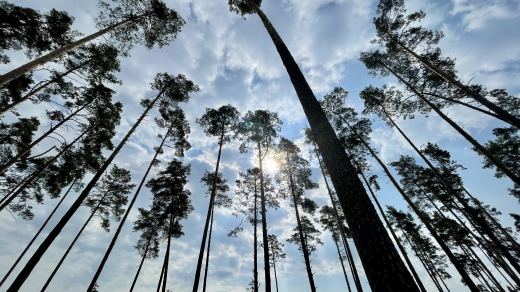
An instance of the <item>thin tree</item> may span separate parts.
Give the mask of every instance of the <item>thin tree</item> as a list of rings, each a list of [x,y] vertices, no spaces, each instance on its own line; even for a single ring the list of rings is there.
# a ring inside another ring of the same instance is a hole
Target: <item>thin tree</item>
[[[211,247],[211,239],[214,216],[215,207],[220,208],[222,207],[229,208],[232,206],[232,199],[226,194],[230,189],[227,183],[227,179],[224,179],[222,173],[218,173],[216,183],[214,186],[213,183],[215,177],[214,173],[206,171],[204,175],[200,181],[204,186],[209,187],[205,194],[211,196],[213,192],[215,193],[214,200],[213,204],[212,204],[211,219],[208,237],[208,243],[206,251],[206,258],[204,278],[203,285],[203,292],[205,292],[206,288],[207,278],[209,266],[209,258]]]
[[[97,281],[107,261],[130,212],[150,171],[152,166],[157,166],[160,162],[156,159],[158,155],[163,153],[163,147],[168,147],[172,148],[177,156],[183,157],[185,150],[189,150],[191,146],[186,137],[190,132],[190,129],[183,110],[178,107],[177,102],[163,101],[159,107],[159,111],[163,119],[155,119],[156,123],[159,127],[168,129],[163,139],[163,135],[159,135],[162,141],[159,147],[155,149],[156,152],[138,188],[135,193],[125,214],[119,225],[117,230],[94,276],[89,289],[93,288],[93,286]],[[168,144],[168,140],[173,144]]]
[[[351,230],[353,237],[370,284],[373,290],[418,291],[417,287],[388,236],[360,180],[357,176],[334,131],[299,67],[281,38],[267,17],[260,8],[261,0],[229,0],[230,10],[243,15],[257,13],[261,19],[275,46],[290,77],[298,97],[314,134],[335,188],[337,190],[339,199],[346,213],[347,222],[353,226]],[[385,257],[377,256],[381,253],[385,253]],[[272,291],[268,286],[266,292]],[[374,253],[373,248],[379,251]]]
[[[159,94],[152,100],[145,99],[140,103],[147,108],[113,152],[89,183],[76,200],[71,207],[57,224],[33,255],[24,268],[20,273],[7,291],[11,292],[18,291],[30,274],[45,252],[49,247],[75,212],[79,208],[94,186],[130,137],[148,113],[159,100],[162,105],[171,104],[175,104],[179,102],[187,102],[189,99],[189,93],[198,91],[198,86],[194,85],[193,82],[188,80],[182,74],[176,77],[166,74],[158,74],[152,84],[152,90],[159,90]]]
[[[299,250],[303,253],[305,248],[309,258],[313,252],[317,250],[317,245],[322,245],[324,244],[318,236],[321,235],[321,231],[316,228],[313,223],[314,220],[310,218],[306,215],[300,217],[300,227],[296,227],[291,231],[296,231],[290,237],[287,242],[297,245]],[[301,232],[303,235],[303,242],[301,239]]]
[[[299,235],[301,250],[303,252],[307,274],[312,292],[316,292],[316,287],[314,283],[314,279],[311,267],[309,250],[306,246],[306,240],[298,208],[298,206],[307,203],[305,196],[305,191],[318,188],[318,185],[309,179],[312,173],[309,162],[304,159],[299,155],[300,149],[293,143],[282,136],[276,148],[278,159],[280,162],[280,167],[279,171],[276,175],[276,182],[278,187],[278,191],[285,197],[289,197],[293,200],[290,205],[294,208],[297,224],[297,228]]]
[[[265,110],[257,110],[253,112],[249,111],[244,117],[242,122],[236,131],[240,136],[241,145],[239,149],[241,153],[246,153],[248,148],[256,149],[258,153],[258,164],[260,172],[260,202],[262,221],[262,230],[264,261],[264,270],[267,292],[271,292],[270,267],[269,262],[266,211],[266,199],[264,187],[263,165],[263,161],[268,153],[272,150],[276,139],[281,128],[282,121],[278,118],[278,114]]]
[[[268,234],[269,245],[270,261],[272,264],[274,272],[275,278],[276,288],[277,292],[279,292],[278,287],[276,268],[276,262],[277,262],[281,259],[285,259],[286,255],[283,251],[284,244],[279,241],[276,235],[272,234]]]
[[[116,221],[120,221],[122,215],[125,211],[124,207],[128,202],[128,195],[135,186],[135,184],[131,184],[131,178],[130,171],[118,167],[115,164],[110,171],[104,176],[85,200],[84,205],[91,209],[91,213],[82,227],[60,260],[42,288],[41,292],[45,291],[79,238],[88,224],[95,216],[100,217],[101,221],[101,226],[105,231],[109,232],[110,223],[109,219],[111,215]]]
[[[36,68],[45,64],[105,34],[109,33],[112,41],[118,43],[118,49],[124,54],[128,54],[128,50],[136,44],[143,44],[146,48],[150,49],[156,44],[161,47],[172,41],[185,23],[181,16],[174,10],[167,8],[164,2],[157,0],[150,0],[139,2],[128,0],[116,1],[121,4],[113,8],[106,2],[100,1],[99,5],[102,10],[96,20],[96,25],[99,31],[67,45],[61,47],[20,67],[0,76],[0,87],[12,80],[30,72]]]
[[[202,127],[206,135],[219,137],[219,151],[212,186],[212,190],[216,190],[217,176],[219,169],[221,154],[223,145],[231,141],[231,137],[230,137],[238,123],[238,119],[240,114],[235,108],[230,105],[225,105],[216,110],[214,109],[206,108],[206,112],[201,118],[196,120],[196,123]],[[212,192],[210,198],[207,216],[198,259],[193,288],[194,292],[198,290],[203,257],[210,219],[212,217],[214,198],[215,200],[215,192]]]

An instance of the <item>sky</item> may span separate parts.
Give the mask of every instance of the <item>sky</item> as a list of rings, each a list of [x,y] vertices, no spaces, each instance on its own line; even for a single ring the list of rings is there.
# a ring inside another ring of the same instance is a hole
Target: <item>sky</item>
[[[149,85],[157,73],[184,74],[201,88],[183,107],[192,130],[188,139],[192,147],[181,160],[191,165],[188,187],[195,210],[182,223],[185,235],[172,241],[167,288],[173,291],[191,291],[208,203],[204,188],[199,182],[205,170],[214,171],[218,149],[215,138],[206,136],[195,120],[203,115],[206,109],[231,104],[244,114],[249,110],[266,109],[277,113],[283,121],[281,135],[295,142],[307,157],[308,147],[303,144],[303,128],[308,124],[286,71],[272,42],[257,15],[249,15],[246,20],[230,12],[226,0],[166,0],[166,4],[180,13],[187,22],[177,39],[168,46],[150,50],[137,46],[131,52],[131,57],[121,60],[121,71],[117,75],[124,83],[113,87],[117,92],[114,98],[124,104],[123,116],[113,143],[118,144],[143,111],[139,103],[142,98],[155,96]],[[398,83],[394,78],[372,78],[358,59],[360,52],[377,48],[370,41],[375,38],[373,20],[377,0],[263,0],[262,8],[279,33],[302,70],[316,97],[320,98],[339,86],[350,92],[347,102],[361,113],[362,103],[357,94],[366,86]],[[428,16],[421,22],[426,28],[442,30],[445,36],[439,44],[445,55],[456,58],[458,74],[464,83],[481,84],[490,89],[506,88],[511,95],[520,96],[520,2],[512,0],[442,0],[430,1],[406,0],[408,12],[423,10]],[[452,157],[467,168],[461,175],[467,188],[475,197],[499,209],[503,214],[499,219],[507,226],[513,226],[508,213],[518,213],[518,203],[506,190],[513,185],[507,178],[496,179],[493,170],[483,170],[481,157],[471,150],[471,145],[433,113],[427,118],[418,115],[414,120],[398,120],[399,125],[417,146],[432,142],[451,152]],[[236,238],[227,238],[227,233],[241,222],[227,209],[218,209],[215,216],[207,291],[244,291],[252,276],[252,230],[247,228]],[[51,284],[48,291],[84,291],[88,286],[118,224],[112,221],[111,232],[106,233],[96,221],[90,223]],[[128,291],[140,260],[134,247],[139,235],[130,231],[137,216],[137,207],[147,207],[151,202],[149,189],[143,189],[99,280],[100,291]],[[277,235],[285,245],[287,258],[277,263],[279,291],[308,291],[309,287],[302,255],[295,246],[285,242],[296,225],[294,215],[287,201],[277,210],[269,209],[267,213],[269,232]],[[47,197],[43,204],[34,206],[35,220],[25,221],[6,212],[0,213],[0,275],[4,275],[58,202]],[[133,183],[139,184],[159,142],[157,135],[161,130],[153,123],[154,111],[137,130],[113,162],[131,171]],[[42,287],[50,273],[88,216],[88,209],[83,207],[76,213],[44,256],[20,291],[36,291]],[[324,243],[311,257],[317,291],[346,291],[347,287],[330,233],[324,232],[321,237]],[[76,18],[73,28],[87,35],[96,31],[94,20],[99,10],[96,1],[50,0],[46,1],[16,0],[16,4],[46,12],[53,8],[66,11]],[[370,144],[377,149],[386,164],[396,160],[401,155],[414,155],[413,151],[396,131],[371,116],[375,123]],[[493,138],[492,129],[504,124],[485,115],[457,106],[443,110],[482,144]],[[238,172],[251,168],[255,162],[251,154],[239,154],[237,141],[224,146],[220,170],[228,180],[233,197]],[[134,291],[148,291],[157,286],[165,247],[163,243],[160,258],[146,261]],[[391,205],[404,210],[406,206],[379,166],[373,166],[373,173],[378,174],[382,190],[377,193],[382,205]],[[321,187],[306,194],[321,206],[330,204],[323,179],[316,162],[312,160],[313,178]],[[23,117],[37,116],[45,122],[45,111],[55,108],[51,103],[35,105],[26,102],[18,108]],[[75,199],[75,193],[67,198],[28,253],[33,252]],[[10,52],[12,63],[2,66],[0,74],[28,62],[22,52]],[[411,257],[428,291],[436,289],[416,258]],[[446,281],[453,291],[465,291],[455,270],[449,267],[454,279]],[[163,163],[148,176],[153,178],[175,154],[168,149],[159,159]],[[370,291],[354,246],[350,242],[365,291]],[[5,291],[25,263],[26,256],[0,291]],[[50,148],[53,142],[45,140],[32,153],[40,153]],[[43,122],[39,129],[40,135],[50,127]],[[263,276],[260,271],[260,290],[264,290]],[[72,137],[65,129],[61,134]],[[263,268],[261,257],[259,269]]]

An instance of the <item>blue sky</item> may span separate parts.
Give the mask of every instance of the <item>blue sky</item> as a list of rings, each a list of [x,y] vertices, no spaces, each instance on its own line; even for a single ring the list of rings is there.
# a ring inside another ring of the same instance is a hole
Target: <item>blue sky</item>
[[[118,76],[123,82],[123,86],[113,86],[117,93],[115,99],[124,103],[123,119],[113,143],[118,143],[141,113],[140,99],[154,95],[149,86],[156,73],[184,74],[202,88],[183,106],[192,130],[189,139],[193,147],[182,160],[193,165],[188,185],[195,210],[183,224],[186,235],[173,242],[167,288],[173,291],[191,291],[207,206],[205,191],[199,182],[205,170],[213,170],[218,150],[215,139],[206,137],[195,121],[210,107],[217,108],[229,102],[244,114],[249,110],[266,109],[278,112],[284,123],[281,134],[303,147],[302,130],[307,122],[281,60],[258,16],[252,15],[245,20],[230,12],[226,0],[168,0],[166,5],[177,10],[187,22],[176,40],[162,49],[147,50],[143,47],[133,48],[130,58],[122,59],[122,69]],[[360,52],[374,48],[370,41],[376,37],[372,20],[377,2],[372,0],[264,0],[262,7],[296,59],[318,99],[339,85],[350,92],[348,102],[361,113],[362,103],[357,94],[367,85],[396,84],[393,78],[375,79],[369,76],[363,64],[357,60]],[[409,12],[423,10],[428,14],[423,22],[424,27],[443,30],[446,36],[439,44],[445,54],[457,59],[457,70],[462,81],[485,85],[489,89],[506,88],[511,95],[520,96],[520,2],[511,0],[475,1],[454,0],[430,1],[405,1]],[[467,188],[476,197],[502,211],[501,221],[509,227],[513,223],[507,214],[518,210],[518,201],[506,193],[511,181],[493,178],[494,171],[481,169],[482,159],[471,150],[471,145],[432,112],[429,118],[418,116],[414,120],[398,121],[401,127],[417,145],[433,142],[450,151],[454,159],[469,169],[461,173]],[[227,238],[226,233],[240,222],[228,209],[216,212],[209,276],[209,291],[244,291],[252,276],[252,233],[247,229],[237,238]],[[112,237],[94,222],[89,225],[49,288],[53,291],[85,291]],[[24,221],[5,212],[0,213],[0,276],[5,273],[58,201],[47,199],[43,205],[34,206],[35,220]],[[134,248],[138,235],[131,232],[132,223],[138,215],[134,209],[99,281],[101,291],[128,291],[140,260]],[[139,128],[115,160],[118,166],[131,170],[134,183],[139,183],[159,141],[156,137],[160,130],[153,123],[154,112]],[[88,216],[88,209],[78,211],[42,259],[21,291],[36,291],[41,288],[53,268]],[[346,285],[330,234],[322,233],[325,246],[319,246],[312,263],[318,291],[347,291]],[[66,11],[77,18],[73,27],[85,34],[95,33],[94,20],[98,10],[96,1],[77,1],[55,0],[41,1],[17,0],[16,4],[45,12],[53,8]],[[289,256],[277,265],[278,279],[281,291],[305,291],[309,289],[302,256],[296,246],[286,243],[284,251]],[[492,139],[491,130],[503,124],[486,116],[454,105],[443,111],[482,143]],[[399,133],[376,120],[371,142],[386,163],[397,160],[400,154],[414,155]],[[253,166],[252,156],[238,153],[238,143],[230,143],[223,150],[221,169],[233,190],[237,173]],[[285,242],[295,225],[295,218],[287,202],[278,210],[269,210],[267,217],[269,230]],[[160,259],[146,261],[134,291],[147,291],[154,288],[158,280],[162,263]],[[383,188],[378,194],[383,205],[393,205],[402,209],[407,208],[379,167],[373,167]],[[329,204],[323,179],[314,160],[312,177],[321,187],[307,194],[321,206]],[[21,115],[43,117],[52,104],[19,106]],[[73,193],[64,203],[31,250],[33,251],[75,198]],[[11,53],[11,64],[1,66],[3,73],[28,61],[22,53]],[[454,278],[448,282],[453,291],[465,291],[455,271],[449,268]],[[150,203],[150,193],[145,189],[140,195],[135,207],[147,207]],[[435,289],[414,257],[414,262],[427,288]],[[174,154],[167,150],[161,158],[163,165],[153,170],[152,178]],[[51,146],[53,141],[44,141],[33,153],[43,152]],[[25,259],[0,291],[5,291],[27,259]],[[358,257],[354,252],[365,290],[369,291]],[[50,127],[44,122],[39,129],[40,134]],[[264,283],[261,272],[261,291]]]

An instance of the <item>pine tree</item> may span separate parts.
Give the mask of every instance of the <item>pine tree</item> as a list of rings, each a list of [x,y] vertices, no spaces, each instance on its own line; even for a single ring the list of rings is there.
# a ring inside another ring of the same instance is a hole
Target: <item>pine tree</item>
[[[191,165],[182,166],[182,162],[174,158],[168,165],[165,170],[158,173],[157,178],[151,179],[146,185],[150,190],[154,196],[154,207],[161,208],[166,216],[168,223],[163,225],[162,236],[167,242],[165,257],[163,266],[162,285],[162,292],[166,292],[166,287],[168,271],[168,266],[171,242],[171,238],[178,238],[183,235],[182,228],[180,220],[187,218],[189,213],[194,211],[189,198],[191,194],[189,190],[185,189],[185,184],[188,182],[187,177],[190,173]],[[161,285],[161,279],[158,284]],[[93,288],[94,282],[91,285]]]
[[[203,128],[206,135],[211,136],[220,137],[219,142],[219,151],[212,186],[212,190],[217,190],[216,186],[218,178],[216,174],[218,173],[222,149],[223,145],[232,141],[230,136],[234,131],[238,124],[238,121],[240,114],[235,108],[230,105],[225,105],[216,110],[214,109],[206,108],[206,113],[200,118],[195,121]],[[211,193],[206,221],[199,254],[193,289],[196,292],[198,288],[205,244],[208,231],[208,227],[210,222],[210,215],[213,219],[213,206],[216,193]]]
[[[138,3],[130,0],[113,1],[120,4],[115,7],[111,7],[109,3],[100,0],[99,5],[102,10],[98,16],[96,25],[99,31],[69,44],[62,46],[47,54],[0,76],[0,86],[31,71],[38,67],[43,65],[105,34],[110,34],[110,40],[115,43],[122,54],[128,55],[128,51],[136,44],[141,44],[150,50],[156,43],[160,48],[172,41],[185,23],[181,16],[174,10],[167,8],[164,2],[157,0],[152,0],[142,1]]]
[[[284,244],[279,241],[276,235],[272,234],[269,234],[268,237],[269,243],[269,247],[270,261],[273,267],[275,278],[276,290],[279,292],[278,290],[278,286],[276,268],[276,262],[277,262],[281,259],[282,259],[286,258],[286,254],[283,251]]]
[[[215,177],[215,174],[210,172],[206,171],[200,182],[208,188],[206,194],[210,196],[214,193],[214,201],[211,207],[211,218],[208,237],[208,243],[207,248],[204,278],[203,287],[203,292],[207,291],[206,290],[207,277],[209,266],[209,258],[211,247],[211,239],[214,216],[215,207],[221,207],[230,208],[232,205],[232,199],[225,194],[231,190],[227,184],[227,179],[224,179],[222,173],[218,173]],[[213,183],[216,176],[216,182],[214,185]]]
[[[179,102],[187,102],[189,99],[189,93],[198,91],[198,87],[188,80],[182,75],[176,77],[166,74],[158,74],[152,84],[152,90],[159,90],[159,94],[152,100],[144,99],[141,104],[146,107],[144,112],[103,165],[92,179],[60,221],[43,242],[7,291],[11,292],[18,291],[30,274],[45,252],[54,240],[59,234],[65,225],[82,203],[99,179],[104,171],[105,171],[138,126],[155,104],[158,102],[164,107],[177,104]]]
[[[257,110],[254,112],[249,111],[244,117],[243,121],[237,129],[237,133],[240,137],[241,144],[239,149],[241,153],[246,153],[249,147],[255,149],[258,153],[258,162],[260,173],[260,211],[262,218],[262,229],[264,261],[264,271],[266,283],[266,291],[271,291],[270,270],[268,248],[266,209],[266,200],[264,187],[263,162],[266,156],[272,149],[281,127],[282,122],[278,117],[278,113],[273,113],[268,110]]]
[[[309,252],[310,248],[307,248],[307,244],[304,231],[304,227],[301,221],[301,217],[297,205],[308,206],[312,206],[313,202],[309,199],[305,197],[305,191],[318,188],[318,185],[309,179],[312,173],[309,162],[304,159],[299,155],[300,149],[290,141],[282,137],[276,149],[278,159],[280,163],[280,169],[276,176],[276,182],[278,187],[278,191],[285,197],[290,197],[292,200],[290,205],[294,208],[297,224],[297,230],[299,235],[301,250],[303,252],[307,274],[311,288],[311,291],[315,292],[316,288],[310,262],[310,256]]]
[[[252,282],[250,284],[252,292],[257,292],[260,285],[258,281],[258,245],[257,226],[260,222],[260,219],[258,218],[260,206],[259,202],[261,183],[263,186],[266,206],[277,208],[279,207],[278,199],[275,196],[271,177],[262,173],[258,167],[252,169],[248,169],[245,173],[241,172],[238,173],[239,178],[236,182],[238,189],[235,191],[233,213],[235,217],[242,217],[241,222],[237,227],[229,232],[228,236],[233,237],[237,237],[239,233],[243,231],[243,227],[241,227],[244,221],[249,222],[253,227],[253,249],[254,247],[253,257],[254,261]],[[259,177],[263,174],[263,178]]]
[[[323,245],[323,243],[319,237],[321,233],[314,225],[311,218],[306,215],[300,216],[301,232],[303,235],[303,242],[301,239],[300,228],[296,227],[292,230],[295,231],[287,241],[298,246],[298,250],[305,252],[310,256],[313,252],[317,250],[317,245]]]
[[[91,209],[90,215],[66,251],[42,288],[41,292],[45,291],[57,272],[88,224],[95,216],[100,217],[101,221],[101,226],[105,231],[109,232],[110,223],[109,218],[112,216],[116,221],[120,221],[122,215],[126,210],[122,208],[128,203],[128,195],[135,186],[135,184],[131,184],[131,177],[130,172],[114,165],[110,171],[104,176],[85,200],[83,204]]]

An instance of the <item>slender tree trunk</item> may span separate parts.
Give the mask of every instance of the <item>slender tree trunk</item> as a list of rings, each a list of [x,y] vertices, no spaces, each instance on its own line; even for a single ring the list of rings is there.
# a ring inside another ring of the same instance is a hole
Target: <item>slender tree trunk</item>
[[[489,255],[484,251],[482,247],[478,246],[481,251],[486,257],[490,263],[494,266],[497,271],[512,288],[514,286],[509,280],[500,270],[501,266],[500,265],[495,263],[495,261],[497,262],[499,261],[494,258],[492,260]],[[507,271],[506,272],[507,274]]]
[[[330,188],[326,177],[323,165],[321,163],[320,156],[316,147],[314,150],[317,156],[321,171],[325,182],[334,211],[339,230],[343,241],[343,244],[347,253],[347,258],[353,277],[356,288],[358,292],[362,292],[363,291],[356,267],[353,258],[345,232],[343,226],[343,224],[340,219],[338,209],[337,211],[336,203],[332,195],[332,192]]]
[[[463,85],[460,81],[454,79],[434,65],[427,61],[404,45],[399,42],[396,42],[397,45],[418,60],[422,64],[433,72],[470,96],[478,102],[491,110],[501,117],[510,124],[520,129],[520,120],[508,112],[487,99],[476,92],[472,90],[467,86]]]
[[[28,73],[36,68],[45,64],[75,49],[80,46],[85,44],[91,41],[104,34],[112,31],[128,24],[142,17],[143,16],[136,17],[125,20],[108,27],[97,32],[72,43],[55,50],[45,55],[15,69],[3,75],[0,75],[0,87],[11,81],[23,75]]]
[[[166,288],[168,271],[169,258],[171,245],[171,233],[174,220],[174,208],[173,210],[174,204],[174,195],[172,195],[171,204],[171,208],[172,208],[170,216],[169,229],[168,233],[167,248],[165,257],[165,261],[164,266],[165,264],[163,282],[162,292],[166,292]]]
[[[444,97],[444,96],[439,95],[429,92],[421,92],[424,94],[432,96],[438,98],[450,101],[457,104],[467,107],[498,119],[503,121],[507,123],[510,123],[502,117],[493,113],[489,111],[484,110],[478,107],[473,106],[470,104],[456,100]]]
[[[265,292],[271,292],[270,268],[269,259],[269,249],[266,219],[266,208],[264,186],[264,180],[262,164],[262,156],[261,145],[258,141],[259,158],[260,180],[260,191],[261,205],[262,225],[262,229],[264,261],[265,285]]]
[[[258,280],[258,243],[257,232],[258,212],[257,203],[258,193],[256,185],[256,179],[255,177],[254,204],[254,271],[254,292],[258,292],[259,285]]]
[[[448,257],[457,270],[464,280],[468,287],[472,292],[479,292],[479,290],[465,270],[461,263],[457,259],[448,247],[440,237],[435,229],[431,225],[429,221],[410,199],[394,178],[386,166],[379,158],[372,149],[362,137],[360,137],[358,133],[350,127],[350,125],[344,120],[343,120],[347,125],[355,134],[370,152],[372,156],[376,159],[392,182],[407,203],[414,212],[425,226]]]
[[[138,278],[142,267],[148,251],[150,245],[151,239],[152,238],[150,238],[147,244],[139,266],[137,271],[130,289],[129,292],[132,292],[135,286],[136,282]]]
[[[20,255],[12,266],[4,277],[0,282],[0,288],[6,280],[20,261],[32,245],[36,239],[43,230],[54,214],[64,200],[67,196],[75,184],[77,180],[78,179],[75,179],[67,191],[63,196],[59,202],[55,207],[44,223]]]
[[[206,257],[205,270],[203,286],[203,292],[205,292],[206,291],[207,277],[209,266],[209,259],[211,242],[212,232],[212,228],[214,217],[214,204],[212,207],[213,209],[211,215],[211,221],[209,230],[208,243]]]
[[[437,279],[437,275],[433,270],[428,260],[420,250],[418,252],[418,247],[413,244],[404,231],[401,232],[403,232],[403,236],[407,241],[411,248],[414,252],[416,256],[421,262],[425,268],[430,277],[440,292],[444,292],[443,291],[442,287]]]
[[[395,241],[409,268],[422,292],[427,292],[415,269],[409,258],[405,249],[402,245],[394,231],[392,226],[388,220],[385,213],[380,204],[363,172],[360,170],[361,175],[373,198],[387,226],[391,233],[391,234]],[[358,167],[359,169],[359,164]]]
[[[278,289],[277,275],[276,270],[276,264],[275,266],[276,260],[274,256],[274,251],[273,253],[273,259],[272,257],[273,263],[273,268],[275,277],[275,281],[276,287],[277,292],[279,292]]]
[[[0,204],[3,204],[6,200],[10,198],[13,193],[22,185],[27,181],[27,180],[32,178],[32,175],[29,175],[24,178],[12,188],[10,192],[5,195],[4,196],[0,201]]]
[[[259,7],[251,1],[251,4],[256,10],[268,32],[287,70],[315,137],[320,150],[324,155],[323,157],[342,206],[346,214],[346,220],[351,228],[352,234],[369,282],[373,291],[419,291],[412,277],[407,270],[385,229],[360,180],[355,173],[354,169],[345,153],[341,144],[314,94],[290,52],[268,19]]]
[[[166,258],[166,256],[164,261],[163,259],[163,264],[160,277],[157,288],[157,292],[160,292],[160,290],[162,282],[163,277],[165,272]]]
[[[51,79],[40,86],[32,90],[24,96],[21,98],[8,105],[0,110],[0,115],[4,115],[7,111],[11,110],[22,103],[26,101],[33,96],[44,89],[56,82],[56,79]],[[73,72],[83,67],[92,61],[90,60],[89,60],[65,72],[58,77],[64,77],[72,72]]]
[[[488,282],[486,278],[483,276],[485,275],[486,276],[492,281],[494,286],[502,292],[506,292],[505,291],[498,281],[496,279],[491,273],[487,267],[486,267],[482,261],[474,252],[469,246],[461,246],[461,248],[468,257],[472,258],[477,262],[479,267],[477,269],[480,275],[490,289],[491,292],[494,291],[494,290]],[[480,272],[481,269],[484,274],[484,275],[482,275],[481,270]]]
[[[44,292],[47,288],[54,277],[60,268],[66,258],[81,235],[82,233],[97,211],[110,191],[110,189],[109,188],[104,194],[86,221],[64,254],[47,280],[42,289],[41,292]]]
[[[204,248],[205,248],[208,230],[211,214],[213,207],[214,200],[216,192],[216,186],[218,174],[220,160],[221,156],[221,152],[223,144],[224,132],[222,132],[220,137],[219,150],[214,178],[212,188],[211,196],[209,202],[208,210],[205,225],[200,249],[199,254],[195,276],[193,287],[193,292],[197,292],[200,280],[200,274],[201,272],[204,253]]]
[[[13,193],[4,202],[0,207],[0,211],[7,207],[18,195],[26,188],[42,173],[56,161],[61,155],[67,151],[81,138],[92,129],[95,127],[95,123],[77,137],[73,142],[68,145],[42,167],[29,176],[25,183],[21,186]]]
[[[345,268],[343,261],[343,259],[340,251],[339,246],[337,241],[334,241],[337,248],[337,250],[339,258],[341,264],[345,279],[347,284],[348,290],[350,292],[352,291],[350,285]]]
[[[60,127],[69,120],[91,103],[92,102],[89,102],[81,107],[66,118],[61,121],[40,137],[29,145],[28,147],[22,150],[14,157],[4,164],[5,165],[0,166],[0,174],[3,174],[11,166],[15,163],[21,158],[25,155],[34,147]]]
[[[501,171],[506,175],[514,182],[520,185],[520,178],[516,175],[508,168],[498,159],[494,156],[484,147],[474,139],[465,131],[452,120],[448,117],[439,109],[432,103],[421,94],[409,83],[387,66],[384,63],[383,66],[393,74],[401,82],[406,85],[408,89],[412,91],[415,95],[429,106],[443,119],[448,123],[460,134],[469,142],[483,155]]]
[[[17,292],[23,284],[39,261],[45,252],[60,233],[63,228],[73,215],[79,208],[84,200],[88,195],[97,182],[130,137],[162,94],[162,90],[155,99],[150,104],[128,133],[127,134],[98,171],[70,208],[43,242],[20,273],[7,291],[8,292]],[[91,286],[88,291],[92,289],[93,285]]]
[[[104,256],[92,280],[87,292],[91,292],[95,285],[113,248],[124,225],[140,192],[153,165],[158,155],[160,150],[163,146],[166,140],[169,135],[170,128],[164,137],[152,160],[151,161],[149,166],[130,203],[120,223]],[[152,104],[149,108],[153,106],[153,102]],[[144,117],[145,112],[142,117]]]
[[[289,156],[287,156],[287,161],[289,172],[289,176],[293,201],[296,217],[299,234],[300,239],[301,243],[301,248],[304,256],[306,267],[307,273],[309,280],[310,287],[312,292],[316,292],[316,288],[310,263],[309,254],[306,242],[304,238],[304,235],[299,214],[298,205],[292,174],[292,167]]]

